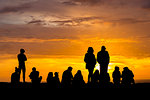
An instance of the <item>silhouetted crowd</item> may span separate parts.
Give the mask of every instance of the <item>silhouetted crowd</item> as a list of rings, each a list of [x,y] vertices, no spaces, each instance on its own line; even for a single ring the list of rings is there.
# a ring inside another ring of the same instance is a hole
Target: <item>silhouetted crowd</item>
[[[72,67],[68,67],[68,69],[63,72],[62,76],[62,80],[60,81],[58,72],[55,72],[53,76],[53,72],[49,72],[47,78],[47,88],[106,88],[113,87],[117,88],[122,87],[130,87],[135,84],[134,79],[134,75],[132,71],[127,67],[124,67],[124,68],[121,74],[119,67],[116,66],[114,71],[113,72],[112,76],[113,78],[113,82],[114,83],[110,82],[110,76],[108,72],[108,67],[110,58],[109,55],[108,50],[107,52],[105,46],[102,46],[101,50],[97,55],[97,61],[93,52],[94,54],[94,51],[92,47],[89,47],[84,59],[84,60],[86,64],[86,69],[88,69],[89,73],[88,77],[88,81],[86,84],[84,80],[83,81],[83,76],[81,70],[78,70],[76,74],[73,77],[72,72],[73,68]],[[18,54],[19,68],[15,67],[15,71],[11,76],[11,83],[17,86],[20,82],[20,79],[21,69],[23,73],[23,81],[25,84],[25,61],[27,61],[27,58],[25,54],[24,55],[25,51],[24,49],[20,49],[20,54]],[[38,72],[34,66],[32,69],[32,71],[29,76],[31,80],[32,86],[36,88],[39,87],[42,79],[42,76],[39,75],[39,70]],[[100,64],[100,70],[101,71],[97,70],[94,72],[93,73],[96,63],[97,62]]]
[[[93,74],[91,78],[91,81],[86,84],[83,78],[83,76],[81,70],[78,70],[76,74],[73,77],[72,72],[73,67],[68,67],[68,69],[63,72],[62,76],[62,80],[60,81],[58,72],[55,72],[53,76],[53,72],[49,72],[48,76],[47,77],[47,88],[88,88],[86,87],[93,88],[100,88],[119,87],[130,87],[130,86],[135,84],[134,79],[134,75],[132,71],[127,68],[129,67],[124,67],[124,71],[123,69],[122,74],[121,73],[119,70],[119,67],[116,66],[114,71],[112,75],[113,79],[113,83],[111,82],[110,81],[110,76],[108,72],[105,78],[100,74],[99,70],[96,70]],[[32,71],[29,76],[31,80],[33,88],[34,87],[40,87],[41,79],[42,81],[42,76],[39,76],[39,70],[38,72],[34,66],[32,69]],[[14,72],[11,77],[11,83],[16,85],[20,83],[20,78],[19,69],[16,67]]]

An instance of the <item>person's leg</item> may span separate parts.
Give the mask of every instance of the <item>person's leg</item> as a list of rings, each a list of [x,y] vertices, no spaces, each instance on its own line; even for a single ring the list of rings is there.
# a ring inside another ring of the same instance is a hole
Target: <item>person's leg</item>
[[[19,81],[20,81],[21,69],[20,65],[19,68]]]
[[[103,85],[105,81],[105,68],[104,64],[100,64],[100,83]]]
[[[88,75],[88,84],[90,81],[90,70],[88,69],[89,74]]]
[[[102,74],[102,76],[105,72],[104,65],[102,64],[100,64],[100,74]]]
[[[89,69],[88,82],[91,82],[91,80],[93,73],[93,69]]]
[[[25,84],[25,76],[26,68],[25,67],[22,69],[23,73],[23,81]]]
[[[108,64],[105,64],[105,67],[104,72],[107,73],[108,71]]]

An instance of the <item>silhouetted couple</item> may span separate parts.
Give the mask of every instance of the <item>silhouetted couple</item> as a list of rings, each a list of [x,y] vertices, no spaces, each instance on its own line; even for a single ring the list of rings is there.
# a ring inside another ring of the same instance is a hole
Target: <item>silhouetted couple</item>
[[[122,83],[123,85],[129,87],[127,86],[131,86],[131,84],[135,84],[134,79],[134,75],[132,71],[131,70],[130,71],[128,67],[124,67],[124,69],[122,73]]]
[[[98,52],[97,56],[97,60],[96,62],[95,54],[94,56],[94,51],[92,47],[89,47],[87,53],[86,52],[84,60],[86,64],[86,69],[88,69],[89,73],[88,77],[88,81],[89,83],[91,78],[93,74],[93,73],[96,63],[97,61],[98,62],[100,65],[100,75],[103,76],[107,76],[108,67],[110,58],[109,55],[109,54],[106,50],[105,46],[103,46],[102,45],[101,50],[102,51]]]
[[[73,87],[76,88],[80,88],[84,87],[85,81],[84,83],[82,72],[81,74],[81,70],[78,70],[74,77],[73,78],[72,71],[73,68],[72,67],[68,67],[68,69],[63,72],[62,78],[62,82],[61,83],[63,88],[69,88]]]
[[[55,76],[53,78],[53,72],[49,72],[47,79],[47,83],[49,88],[59,88],[60,86],[60,82],[58,72],[55,72]]]
[[[130,71],[128,67],[124,67],[124,70],[122,72],[122,76],[121,73],[119,70],[119,67],[116,66],[114,71],[112,75],[113,77],[113,81],[115,86],[120,86],[120,83],[123,83],[121,84],[127,87],[132,85],[130,84],[135,84],[134,79],[134,75],[132,71],[131,70]],[[122,82],[121,80],[122,77]]]

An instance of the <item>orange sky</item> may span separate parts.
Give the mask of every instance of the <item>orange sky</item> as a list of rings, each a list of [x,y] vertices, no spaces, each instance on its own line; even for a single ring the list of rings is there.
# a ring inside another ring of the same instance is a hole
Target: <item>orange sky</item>
[[[30,0],[26,1],[22,0],[0,0],[0,67],[0,81],[9,82],[11,73],[14,71],[15,66],[18,66],[17,58],[16,57],[19,52],[20,47],[26,49],[26,54],[28,58],[27,65],[27,70],[26,77],[27,81],[30,81],[28,75],[30,74],[32,67],[37,67],[37,69],[43,77],[43,83],[46,79],[48,72],[54,72],[56,71],[60,73],[60,78],[63,71],[67,69],[68,65],[73,67],[73,74],[75,74],[78,69],[82,70],[83,75],[85,80],[87,80],[87,71],[83,59],[88,47],[93,47],[95,51],[96,56],[98,51],[100,51],[102,45],[105,45],[111,57],[111,63],[109,69],[110,77],[115,65],[119,66],[121,71],[123,67],[127,66],[132,69],[135,75],[135,80],[144,80],[150,79],[150,66],[150,49],[149,45],[150,41],[150,28],[149,30],[150,22],[150,0],[83,0]]]

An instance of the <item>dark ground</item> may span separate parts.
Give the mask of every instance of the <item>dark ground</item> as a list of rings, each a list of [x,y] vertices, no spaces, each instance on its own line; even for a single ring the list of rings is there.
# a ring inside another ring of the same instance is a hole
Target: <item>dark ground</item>
[[[17,85],[12,85],[11,83],[5,82],[0,82],[0,89],[5,89],[5,88],[7,89],[11,88],[9,89],[14,88],[33,88],[31,83],[21,83]],[[143,88],[150,88],[150,83],[136,83],[136,84],[130,87],[127,88],[138,88],[136,89],[140,88],[138,89]],[[40,88],[47,88],[47,84],[45,83],[41,83],[40,86]],[[104,87],[107,88],[117,88],[112,85],[108,87]],[[87,83],[84,88],[92,88],[94,87],[89,87]],[[122,86],[119,88],[124,88],[126,87],[122,87]],[[103,87],[102,87],[100,88],[105,88]]]

